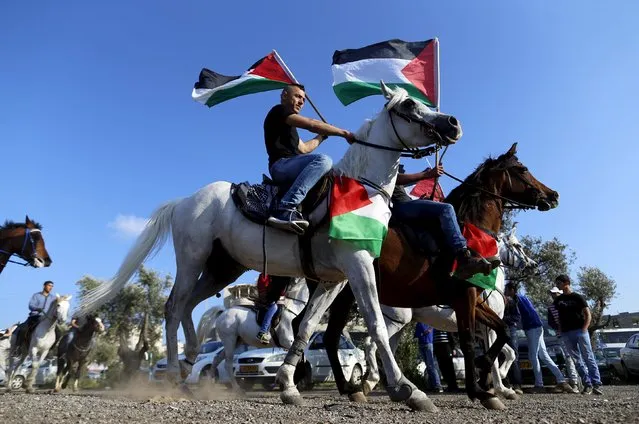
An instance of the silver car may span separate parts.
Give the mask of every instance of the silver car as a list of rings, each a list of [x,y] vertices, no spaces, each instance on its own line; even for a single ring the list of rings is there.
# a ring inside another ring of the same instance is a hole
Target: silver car
[[[55,358],[44,360],[40,365],[34,383],[36,386],[40,386],[53,383],[55,381],[57,372],[57,359]],[[11,383],[11,388],[15,390],[23,387],[27,377],[32,368],[30,361],[24,363],[17,371]],[[8,384],[8,377],[3,370],[0,369],[0,385],[4,385]]]
[[[622,371],[626,380],[630,379],[632,377],[639,377],[639,332],[630,337],[625,346],[620,350],[621,363]]]

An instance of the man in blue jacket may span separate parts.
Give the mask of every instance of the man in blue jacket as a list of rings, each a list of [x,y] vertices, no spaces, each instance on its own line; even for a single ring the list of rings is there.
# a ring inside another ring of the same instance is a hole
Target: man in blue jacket
[[[543,324],[539,316],[531,302],[525,295],[518,294],[516,285],[512,283],[507,283],[505,290],[505,295],[517,301],[517,307],[521,316],[521,324],[527,338],[528,345],[529,359],[532,365],[535,381],[534,392],[542,393],[546,391],[543,385],[543,379],[539,359],[541,359],[550,370],[556,378],[557,384],[554,391],[558,392],[573,393],[573,389],[567,381],[562,373],[549,355],[546,348],[543,336]]]

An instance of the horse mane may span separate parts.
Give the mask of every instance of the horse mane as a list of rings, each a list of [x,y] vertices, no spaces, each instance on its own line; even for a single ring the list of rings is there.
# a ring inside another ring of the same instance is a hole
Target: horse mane
[[[505,161],[501,156],[495,159],[490,156],[482,163],[459,185],[450,192],[445,201],[454,207],[460,221],[479,221],[483,213],[484,200],[487,195],[475,189],[474,187],[482,187],[488,182],[485,178],[485,174],[490,171],[509,168],[513,163],[519,161],[514,155]]]
[[[23,228],[27,228],[25,223],[17,223],[13,221],[9,220],[5,220],[4,224],[0,226],[0,231],[5,230],[9,230]],[[30,221],[34,226],[37,229],[42,230],[42,225],[34,221]]]

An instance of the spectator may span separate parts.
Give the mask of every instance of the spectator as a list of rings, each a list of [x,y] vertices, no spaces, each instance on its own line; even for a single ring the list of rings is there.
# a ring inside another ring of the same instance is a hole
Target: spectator
[[[515,352],[516,358],[514,362],[509,370],[508,375],[512,388],[517,394],[523,394],[521,387],[522,381],[521,372],[519,364],[519,347],[517,331],[521,326],[521,316],[518,307],[518,301],[517,297],[505,296],[506,302],[503,321],[508,325],[510,338],[509,345]]]
[[[531,362],[535,379],[535,385],[533,391],[540,393],[545,391],[540,363],[540,359],[544,362],[556,378],[557,385],[553,391],[572,393],[573,389],[566,381],[564,376],[547,352],[543,336],[543,325],[539,316],[531,302],[525,295],[517,294],[517,287],[512,283],[506,284],[506,295],[517,300],[517,307],[521,316],[521,320],[522,328],[526,335],[528,343],[528,355]]]
[[[433,346],[437,364],[447,385],[446,392],[459,392],[460,390],[458,386],[453,362],[452,347],[447,332],[435,329],[434,328],[433,339]]]
[[[430,390],[441,393],[443,390],[441,386],[438,369],[433,354],[433,327],[422,323],[417,323],[415,329],[415,337],[418,341],[420,352],[426,365],[426,370],[428,378],[428,386]]]
[[[570,383],[573,388],[573,393],[579,393],[578,381],[579,379],[572,357],[568,354],[568,350],[561,337],[561,329],[559,325],[559,312],[553,303],[551,303],[548,308],[547,318],[549,326],[555,330],[559,341],[565,353],[564,357]],[[549,292],[553,300],[563,293],[563,292],[556,287],[553,287]]]
[[[582,378],[584,385],[582,393],[588,395],[593,393],[599,395],[603,394],[601,388],[602,384],[596,359],[592,350],[588,329],[591,319],[591,313],[586,301],[581,295],[572,291],[570,279],[567,275],[559,275],[555,281],[556,288],[564,292],[555,299],[554,304],[558,311],[560,326],[564,343],[570,355],[575,362],[577,370]]]

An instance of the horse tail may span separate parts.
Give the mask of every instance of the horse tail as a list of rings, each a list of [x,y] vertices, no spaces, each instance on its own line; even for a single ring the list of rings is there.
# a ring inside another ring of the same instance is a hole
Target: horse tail
[[[154,256],[165,243],[171,230],[173,213],[175,208],[182,200],[175,200],[164,204],[154,211],[142,232],[128,253],[113,279],[84,294],[81,299],[77,314],[82,315],[90,313],[111,300],[119,293],[144,261]]]

